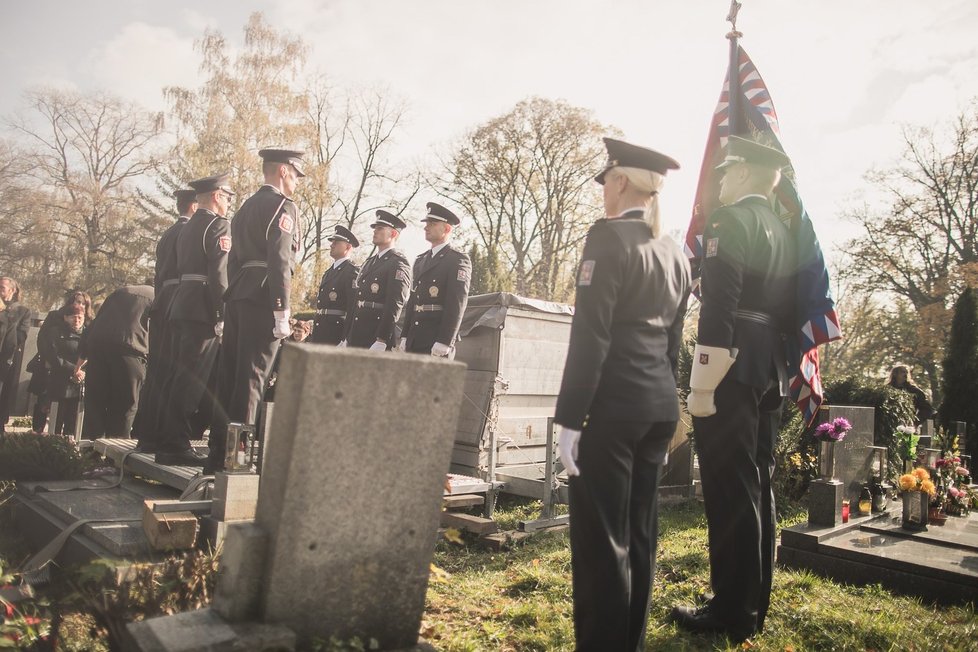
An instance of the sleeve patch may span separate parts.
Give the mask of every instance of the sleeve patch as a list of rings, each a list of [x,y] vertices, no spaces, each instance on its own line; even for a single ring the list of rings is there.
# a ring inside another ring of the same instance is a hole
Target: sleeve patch
[[[468,269],[459,269],[457,273],[457,281],[464,282],[470,282],[470,274]]]
[[[288,212],[283,212],[280,218],[279,222],[279,226],[280,230],[286,233],[292,233],[294,226],[294,220]]]
[[[226,252],[230,252],[232,244],[232,240],[230,236],[220,236],[218,242],[221,251]]]
[[[410,282],[408,275],[404,270],[398,269],[395,274],[395,279],[408,283]]]
[[[705,257],[715,257],[718,252],[718,246],[719,238],[711,238],[707,240]]]
[[[586,260],[581,263],[577,285],[580,286],[590,286],[592,282],[595,265],[595,260]]]
[[[709,365],[709,354],[707,353],[700,353],[699,358],[699,364],[702,365]]]

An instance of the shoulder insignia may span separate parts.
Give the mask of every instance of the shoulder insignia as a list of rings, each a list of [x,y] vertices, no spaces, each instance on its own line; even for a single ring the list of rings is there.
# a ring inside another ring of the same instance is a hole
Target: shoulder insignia
[[[406,283],[410,282],[408,275],[404,270],[398,269],[395,274],[395,278]]]
[[[218,242],[221,251],[225,252],[229,252],[231,248],[232,244],[232,240],[230,236],[220,236]]]
[[[280,230],[286,233],[292,233],[294,226],[294,220],[288,212],[283,212],[280,217],[279,222],[279,226]]]
[[[715,257],[718,252],[718,246],[719,238],[709,238],[706,243],[705,257]]]
[[[470,274],[468,269],[459,269],[457,273],[457,281],[464,282],[470,282]]]
[[[595,260],[586,260],[581,263],[577,286],[591,286],[595,265]]]

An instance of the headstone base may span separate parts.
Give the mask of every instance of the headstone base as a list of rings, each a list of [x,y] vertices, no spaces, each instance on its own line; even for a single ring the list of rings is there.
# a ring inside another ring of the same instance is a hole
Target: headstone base
[[[228,623],[210,608],[155,618],[127,625],[128,640],[124,649],[134,652],[291,652],[295,650],[295,633],[285,626],[254,623]]]
[[[819,479],[810,483],[809,514],[809,524],[816,526],[834,527],[841,523],[842,505],[844,492],[844,484],[838,480],[823,480]]]

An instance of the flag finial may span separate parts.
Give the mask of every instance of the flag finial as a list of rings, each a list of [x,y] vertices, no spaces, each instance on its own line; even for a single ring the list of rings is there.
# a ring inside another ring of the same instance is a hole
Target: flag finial
[[[742,36],[742,33],[738,31],[736,27],[737,15],[742,5],[742,3],[735,0],[731,0],[730,8],[726,20],[731,23],[731,32],[727,34],[727,38],[736,38]]]

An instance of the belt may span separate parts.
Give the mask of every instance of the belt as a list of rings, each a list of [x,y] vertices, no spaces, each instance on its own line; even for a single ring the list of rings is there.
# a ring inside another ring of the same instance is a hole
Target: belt
[[[330,316],[335,316],[346,317],[346,311],[331,309],[316,309],[316,315],[323,316],[323,315]]]
[[[207,282],[209,278],[205,275],[195,274],[184,274],[180,276],[180,281],[192,281]]]
[[[771,328],[777,329],[778,327],[773,318],[766,313],[756,311],[737,309],[735,312],[735,317],[742,320],[751,321],[767,326]]]
[[[385,304],[377,302],[369,301],[358,301],[356,306],[363,308],[379,309],[383,309]]]
[[[168,279],[164,281],[163,280],[162,287],[167,287],[175,285],[178,285],[180,281],[180,278],[174,278],[172,279]]]
[[[432,304],[423,304],[415,307],[415,311],[420,312],[428,312],[443,311],[443,305]]]
[[[242,264],[241,268],[267,268],[267,262],[259,260],[252,260],[250,261],[246,261]]]

